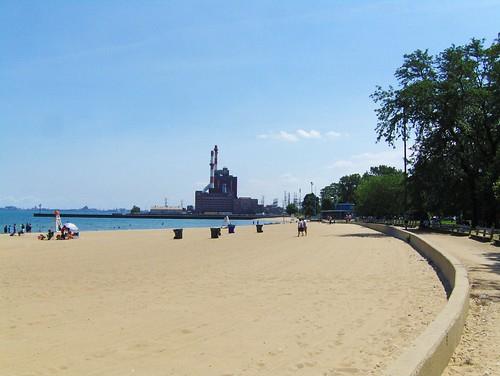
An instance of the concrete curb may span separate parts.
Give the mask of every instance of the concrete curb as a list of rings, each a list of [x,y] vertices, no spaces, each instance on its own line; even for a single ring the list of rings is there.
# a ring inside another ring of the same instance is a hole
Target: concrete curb
[[[360,225],[397,238],[407,242],[438,269],[450,294],[448,302],[444,308],[427,328],[385,372],[387,376],[436,376],[441,375],[460,340],[469,308],[469,282],[466,269],[457,259],[443,251],[439,250],[428,242],[416,235],[404,230],[381,224],[364,223]]]

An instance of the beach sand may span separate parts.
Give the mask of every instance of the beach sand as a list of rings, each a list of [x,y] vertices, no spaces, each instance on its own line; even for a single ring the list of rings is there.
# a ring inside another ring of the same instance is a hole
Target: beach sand
[[[1,285],[0,324],[0,375],[226,375],[378,375],[424,330],[446,303],[445,292],[434,271],[424,259],[405,243],[356,225],[310,223],[308,237],[297,238],[295,224],[266,225],[262,234],[256,234],[254,226],[236,227],[236,233],[230,235],[224,230],[221,239],[209,239],[209,229],[185,229],[183,240],[172,240],[172,230],[123,231],[83,233],[80,239],[65,241],[37,241],[35,234],[19,237],[0,236],[0,281]]]

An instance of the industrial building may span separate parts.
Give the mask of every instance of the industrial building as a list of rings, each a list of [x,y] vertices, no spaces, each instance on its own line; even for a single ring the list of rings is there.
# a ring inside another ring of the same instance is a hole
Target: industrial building
[[[231,175],[229,169],[225,167],[221,169],[217,169],[218,163],[218,148],[216,144],[213,150],[211,150],[210,167],[210,181],[203,191],[195,191],[195,212],[199,214],[256,214],[258,209],[258,200],[247,197],[238,197],[238,184],[237,177]]]

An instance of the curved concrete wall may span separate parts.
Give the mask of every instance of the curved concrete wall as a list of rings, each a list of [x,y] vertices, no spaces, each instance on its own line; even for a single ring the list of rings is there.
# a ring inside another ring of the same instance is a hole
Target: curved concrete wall
[[[386,225],[365,223],[361,225],[397,238],[407,242],[422,255],[436,266],[451,293],[445,307],[428,327],[386,371],[387,376],[436,376],[441,375],[460,340],[469,306],[469,284],[466,269],[458,260],[433,246],[416,235],[407,231]]]

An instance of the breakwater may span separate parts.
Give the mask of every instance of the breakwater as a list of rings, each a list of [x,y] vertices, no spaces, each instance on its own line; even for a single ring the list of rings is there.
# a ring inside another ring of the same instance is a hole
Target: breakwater
[[[113,213],[109,214],[87,213],[60,213],[60,217],[73,218],[94,218],[121,219],[119,218],[128,219],[213,219],[224,219],[227,214],[167,214],[163,215],[149,214],[129,214]],[[232,220],[253,220],[261,218],[281,218],[284,216],[278,215],[256,215],[234,214],[229,215]],[[33,217],[54,217],[54,213],[33,213]]]

